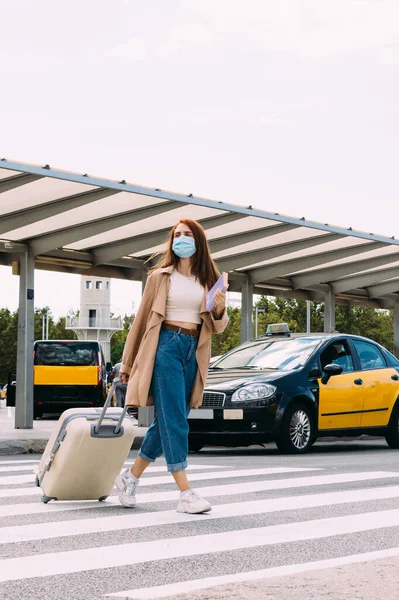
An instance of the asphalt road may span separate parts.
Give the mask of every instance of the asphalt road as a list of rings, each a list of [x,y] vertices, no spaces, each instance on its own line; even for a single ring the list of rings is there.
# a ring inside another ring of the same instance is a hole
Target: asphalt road
[[[190,457],[191,484],[212,502],[213,510],[207,515],[179,515],[174,511],[178,495],[162,460],[143,477],[137,509],[127,510],[119,506],[115,495],[104,503],[92,502],[81,503],[53,502],[45,505],[40,502],[40,491],[33,483],[33,471],[40,457],[32,455],[0,458],[0,599],[86,600],[110,597],[143,599],[170,597],[183,592],[185,600],[223,598],[245,599],[288,598],[301,589],[300,598],[345,598],[396,600],[399,595],[392,569],[398,562],[399,508],[399,452],[388,449],[384,440],[343,442],[318,442],[307,455],[293,457],[279,454],[274,446],[233,449],[206,449]],[[356,578],[364,584],[371,580],[363,594]]]

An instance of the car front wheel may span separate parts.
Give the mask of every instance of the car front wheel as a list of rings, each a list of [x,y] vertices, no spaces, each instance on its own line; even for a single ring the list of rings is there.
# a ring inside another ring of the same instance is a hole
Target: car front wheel
[[[310,409],[306,406],[302,404],[295,404],[290,407],[288,407],[284,418],[280,434],[276,441],[276,445],[281,452],[292,454],[299,454],[307,452],[315,440],[315,430],[314,421]]]
[[[204,447],[204,443],[199,440],[194,440],[189,438],[189,452],[198,452]]]
[[[387,444],[393,449],[399,449],[399,405],[397,404],[393,412],[388,428],[387,434],[385,437]]]

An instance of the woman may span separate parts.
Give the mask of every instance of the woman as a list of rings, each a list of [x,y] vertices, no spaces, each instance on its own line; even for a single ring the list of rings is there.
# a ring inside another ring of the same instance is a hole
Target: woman
[[[121,381],[128,383],[126,402],[127,406],[147,406],[154,403],[156,416],[144,439],[131,470],[127,469],[117,476],[115,483],[120,492],[119,499],[123,506],[132,507],[136,504],[135,494],[141,475],[151,462],[164,453],[168,469],[172,474],[180,491],[177,511],[194,514],[211,510],[211,504],[191,488],[186,475],[189,427],[187,417],[190,408],[198,408],[201,404],[209,365],[212,333],[222,333],[227,324],[225,293],[218,289],[214,296],[215,305],[211,313],[206,310],[205,295],[219,277],[219,273],[211,257],[204,230],[200,224],[190,219],[182,219],[172,228],[166,250],[157,267],[150,272],[139,309],[125,345],[120,372]]]

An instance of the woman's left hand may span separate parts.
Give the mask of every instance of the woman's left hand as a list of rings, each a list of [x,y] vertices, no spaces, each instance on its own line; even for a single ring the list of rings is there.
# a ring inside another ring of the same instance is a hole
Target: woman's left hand
[[[215,302],[215,306],[213,310],[213,313],[216,318],[220,318],[225,310],[226,306],[226,293],[221,291],[219,288],[215,293],[213,298]]]

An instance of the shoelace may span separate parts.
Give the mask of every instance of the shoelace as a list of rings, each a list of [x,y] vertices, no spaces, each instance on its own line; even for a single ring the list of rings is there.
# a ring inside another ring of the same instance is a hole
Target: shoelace
[[[133,480],[129,477],[124,477],[125,481],[125,493],[129,494],[130,495],[134,495],[138,485],[138,482]]]
[[[137,485],[137,483],[135,482],[127,482],[126,486],[125,487],[125,492],[129,495],[134,495],[136,491]]]
[[[183,499],[187,498],[189,502],[194,501],[192,502],[198,501],[202,501],[202,499],[199,495],[195,490],[190,490],[184,497]]]

